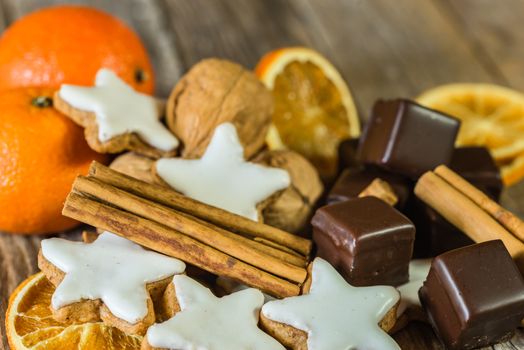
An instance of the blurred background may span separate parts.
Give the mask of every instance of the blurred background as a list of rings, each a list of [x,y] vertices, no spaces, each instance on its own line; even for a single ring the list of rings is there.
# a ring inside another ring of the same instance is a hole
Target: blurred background
[[[90,0],[67,2],[88,4],[114,14],[132,26],[142,38],[153,60],[157,76],[157,94],[166,97],[177,78],[187,69],[202,58],[216,56],[232,59],[250,68],[254,67],[262,55],[275,48],[293,45],[305,45],[316,49],[328,57],[338,68],[351,87],[362,118],[366,115],[375,99],[379,97],[412,97],[431,87],[448,82],[490,82],[524,90],[524,33],[521,29],[524,17],[524,1],[516,0],[493,1],[489,0],[433,0],[427,1],[405,0],[390,1],[385,0],[155,0]],[[36,9],[64,2],[45,0],[2,0],[0,10],[0,27],[4,28],[21,16]]]

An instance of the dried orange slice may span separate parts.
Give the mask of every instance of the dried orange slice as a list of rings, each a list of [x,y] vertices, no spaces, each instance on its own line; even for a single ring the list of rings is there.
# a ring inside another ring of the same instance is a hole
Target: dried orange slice
[[[505,183],[509,185],[519,182],[524,176],[524,153],[516,158],[508,164],[502,166],[501,171],[502,177]]]
[[[457,146],[475,145],[487,147],[501,169],[503,180],[506,185],[514,184],[524,177],[524,94],[501,86],[486,84],[448,84],[431,89],[418,96],[417,101],[421,104],[446,113],[461,119],[462,123],[457,140]]]
[[[41,272],[30,277],[17,287],[11,296],[6,316],[6,331],[9,344],[12,350],[24,350],[28,349],[35,350],[96,350],[100,349],[117,350],[139,350],[141,345],[142,337],[138,336],[128,335],[115,328],[106,326],[102,322],[78,324],[56,322],[53,318],[50,307],[51,297],[55,288]]]
[[[340,141],[349,137],[358,137],[360,133],[359,121],[355,105],[348,86],[334,66],[324,57],[319,53],[311,49],[298,47],[280,49],[269,53],[262,58],[256,68],[256,74],[273,93],[275,104],[273,123],[266,140],[270,149],[279,149],[288,148],[299,152],[311,161],[325,178],[335,172],[337,161],[337,152]]]

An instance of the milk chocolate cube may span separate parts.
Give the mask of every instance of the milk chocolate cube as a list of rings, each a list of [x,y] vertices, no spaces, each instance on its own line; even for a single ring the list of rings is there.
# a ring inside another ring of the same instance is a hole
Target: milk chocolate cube
[[[368,186],[369,186],[374,179],[379,178],[387,183],[392,187],[395,194],[398,198],[398,202],[396,206],[400,211],[404,208],[412,191],[413,186],[410,180],[400,175],[381,170],[375,167],[365,167],[361,166],[346,169],[342,172],[329,193],[327,199],[328,204],[332,204],[350,199],[355,198]]]
[[[371,115],[360,140],[358,155],[363,162],[377,165],[390,170],[415,178],[441,164],[448,164],[451,159],[455,141],[459,128],[460,122],[456,119],[439,112],[421,106],[411,101],[402,99],[384,101],[380,100],[375,103]]]
[[[464,178],[496,201],[498,201],[503,187],[503,185],[498,167],[487,149],[483,147],[463,147],[454,149],[449,167]]]
[[[312,220],[314,240],[317,246],[317,255],[323,258],[332,264],[350,284],[357,286],[384,285],[398,285],[408,281],[408,271],[409,263],[412,253],[415,234],[415,229],[412,222],[391,206],[376,197],[363,197],[325,206],[317,210]]]
[[[419,292],[420,299],[434,329],[448,349],[472,349],[504,341],[509,339],[524,317],[524,280],[513,260],[500,240],[494,240],[461,248],[442,254],[434,259],[428,276]]]

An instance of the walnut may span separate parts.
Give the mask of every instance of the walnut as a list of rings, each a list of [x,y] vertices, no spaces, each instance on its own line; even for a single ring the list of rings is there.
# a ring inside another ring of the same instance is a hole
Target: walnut
[[[211,138],[216,126],[225,122],[232,122],[236,127],[244,149],[245,157],[249,158],[258,152],[265,144],[265,139],[270,123],[273,110],[273,98],[271,94],[252,72],[235,63],[226,60],[216,59],[206,59],[193,66],[189,72],[177,83],[168,100],[166,120],[169,127],[183,144],[182,157],[187,158],[198,158],[203,154]]]
[[[110,168],[114,170],[125,174],[143,181],[149,183],[160,184],[156,180],[151,170],[156,159],[154,159],[131,152],[127,152],[119,156],[110,164]]]
[[[323,186],[317,171],[309,161],[299,154],[295,152],[286,150],[280,151],[265,151],[257,155],[252,161],[265,165],[284,169],[288,171],[291,178],[291,185],[286,189],[274,195],[258,205],[261,211],[266,224],[277,227],[290,232],[299,232],[304,228],[311,216],[313,207],[323,191]]]

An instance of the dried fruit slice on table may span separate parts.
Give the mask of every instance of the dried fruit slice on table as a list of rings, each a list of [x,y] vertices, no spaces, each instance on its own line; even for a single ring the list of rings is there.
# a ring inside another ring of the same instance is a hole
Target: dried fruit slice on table
[[[6,316],[6,331],[9,344],[12,350],[24,350],[28,349],[35,350],[39,349],[54,350],[74,349],[83,350],[99,349],[116,350],[139,350],[141,345],[142,337],[138,336],[127,335],[118,329],[106,326],[102,322],[77,324],[57,322],[53,319],[50,307],[51,297],[54,291],[54,287],[41,272],[30,277],[19,286],[11,296]]]
[[[280,49],[269,53],[262,58],[256,68],[256,74],[273,93],[275,104],[273,119],[273,124],[268,134],[267,142],[270,149],[280,149],[289,148],[302,154],[316,166],[323,178],[328,178],[336,172],[337,153],[338,145],[340,141],[349,137],[358,137],[360,133],[360,125],[355,105],[349,89],[347,85],[333,65],[319,53],[311,49],[299,47]]]
[[[524,94],[504,87],[487,84],[448,84],[431,89],[418,96],[417,101],[423,105],[449,114],[461,119],[462,123],[457,140],[457,146],[465,146],[474,145],[487,147],[501,169],[501,174],[506,185],[514,184],[524,177]]]

